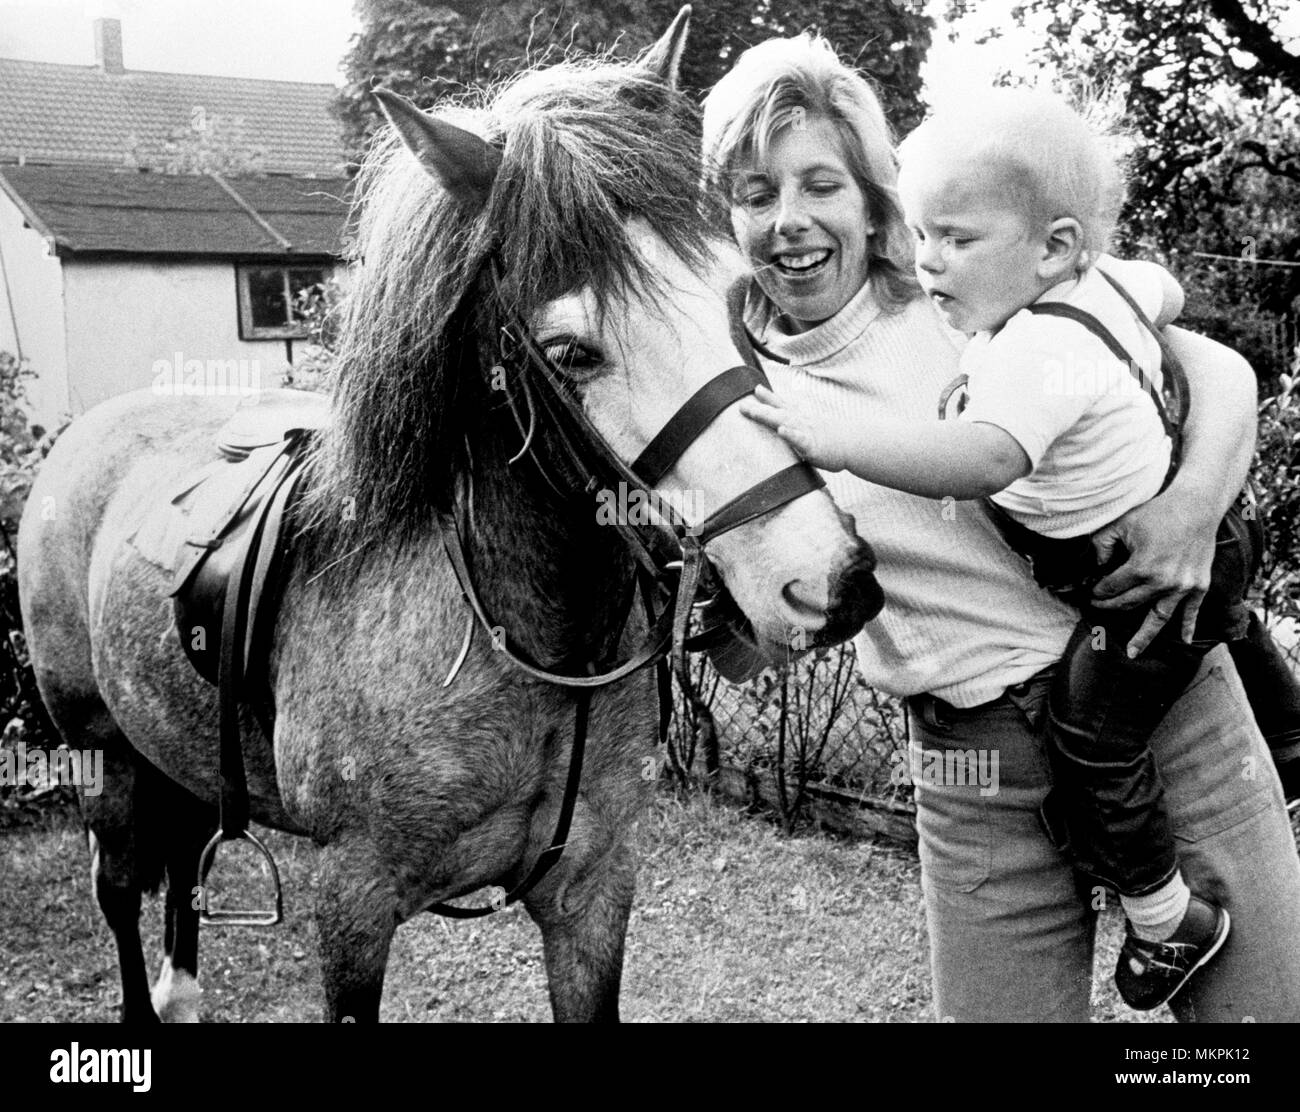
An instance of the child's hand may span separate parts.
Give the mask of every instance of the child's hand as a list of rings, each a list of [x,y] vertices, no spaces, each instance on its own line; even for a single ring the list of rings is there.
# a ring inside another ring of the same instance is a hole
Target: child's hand
[[[772,429],[800,455],[814,466],[825,470],[838,471],[845,467],[845,460],[831,448],[830,437],[815,427],[813,419],[806,413],[780,398],[767,387],[760,385],[755,388],[754,396],[741,399],[740,410],[744,415]]]

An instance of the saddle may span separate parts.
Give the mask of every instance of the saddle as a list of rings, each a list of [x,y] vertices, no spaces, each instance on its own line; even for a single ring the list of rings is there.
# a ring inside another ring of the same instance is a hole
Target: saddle
[[[190,529],[177,558],[172,588],[177,626],[186,656],[202,677],[214,685],[220,682],[221,646],[235,625],[242,636],[241,655],[244,665],[233,681],[242,688],[249,666],[261,659],[266,623],[261,602],[279,564],[280,534],[308,440],[328,419],[328,404],[322,396],[284,391],[268,395],[255,406],[241,407],[218,431],[215,444],[222,457],[207,467],[172,500],[174,504],[185,503]],[[228,589],[233,582],[240,588],[233,596]]]
[[[273,925],[281,921],[283,900],[278,870],[269,851],[248,827],[249,805],[239,719],[240,703],[251,703],[266,733],[270,734],[269,694],[249,676],[266,657],[285,550],[281,534],[311,435],[328,421],[328,405],[323,397],[286,391],[263,396],[255,407],[242,408],[218,431],[216,447],[223,457],[209,465],[172,500],[184,504],[192,527],[178,557],[172,591],[176,624],[185,653],[201,676],[218,687],[221,787],[218,828],[199,857],[200,922],[233,925]],[[238,839],[248,840],[268,864],[274,888],[274,906],[265,910],[211,910],[207,905],[207,877],[220,842]]]

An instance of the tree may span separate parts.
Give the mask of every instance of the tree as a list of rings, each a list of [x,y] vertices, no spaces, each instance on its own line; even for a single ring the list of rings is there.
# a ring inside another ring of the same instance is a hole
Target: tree
[[[1042,42],[1031,59],[1066,79],[1109,85],[1123,92],[1125,122],[1132,135],[1129,201],[1118,235],[1120,249],[1166,256],[1189,287],[1190,322],[1243,350],[1260,370],[1274,376],[1288,368],[1279,344],[1265,349],[1240,312],[1246,304],[1273,315],[1291,312],[1300,292],[1300,268],[1253,264],[1254,260],[1300,261],[1300,57],[1279,28],[1287,4],[1277,0],[1027,0],[1012,11],[1021,26],[1042,32]],[[969,0],[949,0],[950,19],[976,20],[979,8]],[[1226,256],[1219,264],[1204,260],[1206,254]],[[997,37],[999,29],[987,28],[982,38]]]
[[[338,105],[348,145],[357,153],[381,118],[369,92],[374,84],[383,84],[427,107],[441,98],[506,77],[526,64],[543,65],[557,61],[569,47],[589,51],[608,48],[618,57],[630,57],[653,42],[677,12],[681,0],[503,0],[497,4],[475,0],[359,0],[363,29],[354,40],[347,59],[347,81]],[[778,7],[766,0],[713,0],[694,6],[691,32],[682,66],[682,86],[697,97],[712,86],[746,47],[774,35],[811,28],[823,31],[838,48],[876,81],[887,112],[897,128],[906,131],[921,118],[919,69],[930,42],[932,24],[915,0],[794,0]]]
[[[171,130],[164,144],[159,167],[168,174],[200,174],[212,172],[234,175],[254,175],[262,172],[267,149],[248,142],[243,118],[229,119],[216,114],[207,114],[203,107],[192,108],[189,125]]]

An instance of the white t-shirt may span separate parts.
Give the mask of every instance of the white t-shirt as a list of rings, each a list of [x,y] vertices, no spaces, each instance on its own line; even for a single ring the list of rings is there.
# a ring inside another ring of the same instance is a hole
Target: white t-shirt
[[[1033,470],[991,498],[1018,522],[1043,535],[1058,539],[1092,533],[1159,493],[1169,465],[1171,448],[1154,403],[1130,369],[1097,336],[1077,321],[1020,310],[996,333],[975,335],[962,354],[961,369],[968,377],[968,400],[961,418],[994,424],[1012,436],[1024,450]],[[1051,288],[1037,300],[1070,304],[1095,316],[1143,368],[1158,391],[1161,385],[1159,345],[1105,278],[1092,269],[1081,278]],[[1166,286],[1174,280],[1157,264],[1107,260],[1105,264],[1151,319],[1160,317]]]
[[[875,485],[844,471],[824,474],[828,491],[875,552],[886,607],[855,639],[860,670],[867,683],[900,696],[929,691],[961,707],[988,702],[1061,658],[1079,614],[1035,584],[1025,561],[1010,550],[980,502],[927,499]],[[836,316],[803,333],[788,336],[770,327],[759,302],[752,303],[746,322],[765,347],[759,357],[776,393],[792,401],[840,418],[896,416],[899,420],[936,420],[939,395],[956,374],[965,337],[946,328],[930,301],[919,297],[898,313],[883,313],[868,283]]]

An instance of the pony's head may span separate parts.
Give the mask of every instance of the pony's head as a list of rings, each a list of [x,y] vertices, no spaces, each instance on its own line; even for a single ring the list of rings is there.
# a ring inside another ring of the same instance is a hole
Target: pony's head
[[[426,528],[454,496],[456,474],[467,465],[464,443],[492,402],[502,325],[521,320],[563,375],[590,420],[625,463],[632,461],[686,400],[720,371],[742,362],[726,292],[746,271],[746,261],[722,234],[722,214],[707,211],[701,189],[697,111],[674,85],[686,28],[686,11],[639,62],[573,61],[522,75],[484,97],[476,109],[431,116],[389,93],[379,98],[394,127],[370,157],[359,182],[358,273],[353,283],[336,371],[335,425],[325,449],[334,492],[354,499],[361,535],[379,538]],[[707,552],[768,652],[788,649],[792,631],[802,631],[797,649],[850,637],[880,605],[870,552],[824,491],[817,490],[712,541]],[[783,441],[729,406],[688,449],[655,490],[694,523],[795,458]],[[573,491],[597,513],[592,494]]]

